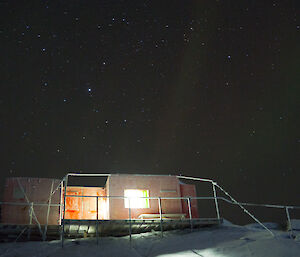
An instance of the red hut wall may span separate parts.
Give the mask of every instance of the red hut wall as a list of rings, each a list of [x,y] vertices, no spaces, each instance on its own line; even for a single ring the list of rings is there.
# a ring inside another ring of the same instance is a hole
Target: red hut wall
[[[66,209],[65,207],[66,212],[65,219],[83,219],[92,220],[97,218],[97,197],[66,197]],[[100,196],[106,196],[106,189],[102,187],[82,187],[69,186],[67,189],[67,195],[84,196],[99,196],[98,200],[98,219],[108,219],[108,215],[107,198],[101,198]]]
[[[190,184],[186,184],[180,183],[181,196],[184,197],[196,197],[196,189],[195,185]],[[197,201],[196,199],[192,199],[190,200],[191,204],[191,210],[192,218],[199,218],[197,203]],[[189,218],[189,212],[188,201],[186,200],[182,200],[182,209],[184,214],[185,212],[187,218],[188,216]]]
[[[179,180],[174,176],[143,175],[111,175],[108,179],[107,183],[108,195],[111,196],[124,196],[125,189],[133,189],[148,190],[149,194],[148,197],[180,197],[180,193]],[[109,198],[109,219],[129,219],[129,212],[128,208],[125,208],[125,203],[124,199],[115,199]],[[140,214],[159,214],[158,200],[154,199],[149,201],[149,208],[131,208],[131,218],[138,218]],[[162,213],[175,214],[182,213],[182,205],[180,200],[161,200]]]
[[[20,203],[24,203],[24,205],[15,205],[3,204],[1,207],[1,223],[12,224],[30,224],[30,217],[29,212],[30,208],[27,204],[27,201],[22,191],[22,187],[30,203],[33,202],[34,211],[40,224],[46,224],[47,220],[48,200],[50,195],[52,182],[55,190],[61,181],[56,179],[42,178],[19,178],[13,177],[6,179],[3,201],[5,202]],[[59,224],[59,206],[55,206],[50,208],[50,213],[49,215],[48,224]],[[51,196],[51,204],[60,204],[60,190],[58,190]],[[43,203],[47,205],[42,206],[38,206],[34,203]],[[33,216],[32,220],[32,224],[36,224]],[[19,185],[18,180],[19,180],[21,187]]]

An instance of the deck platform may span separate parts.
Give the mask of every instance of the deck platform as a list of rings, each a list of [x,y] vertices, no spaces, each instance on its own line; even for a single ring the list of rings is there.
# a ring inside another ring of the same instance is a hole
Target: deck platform
[[[97,235],[97,224],[98,226],[98,237],[111,236],[124,236],[129,234],[129,230],[133,234],[147,232],[154,230],[155,231],[160,231],[162,226],[163,231],[178,229],[195,228],[218,225],[222,223],[223,219],[209,218],[198,219],[163,219],[161,223],[159,219],[143,219],[121,220],[99,220],[98,222],[95,220],[65,220],[64,231],[64,238],[71,238],[94,237]],[[37,225],[24,225],[0,224],[0,242],[13,241],[42,240],[42,237],[39,229]],[[61,225],[48,225],[47,230],[47,240],[56,240],[60,238],[61,232]],[[41,228],[43,232],[45,228],[43,224]]]

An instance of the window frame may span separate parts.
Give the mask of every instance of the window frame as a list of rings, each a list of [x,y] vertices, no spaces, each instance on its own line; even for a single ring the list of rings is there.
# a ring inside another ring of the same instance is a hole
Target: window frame
[[[149,209],[150,207],[150,199],[144,198],[142,198],[138,199],[139,203],[134,204],[133,204],[132,208],[131,205],[129,208],[129,202],[130,204],[129,198],[126,197],[126,191],[141,191],[143,196],[133,197],[130,198],[148,197],[150,197],[150,191],[147,189],[124,189],[124,207],[127,209]],[[143,203],[143,207],[138,207],[137,205],[141,204],[140,203]],[[146,194],[146,195],[143,194],[147,193]]]

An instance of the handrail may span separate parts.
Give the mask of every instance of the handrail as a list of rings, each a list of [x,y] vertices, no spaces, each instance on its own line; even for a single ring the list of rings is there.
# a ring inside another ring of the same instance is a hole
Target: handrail
[[[290,227],[290,232],[291,238],[293,235],[293,230],[289,213],[289,209],[300,209],[300,206],[282,205],[266,204],[262,204],[248,203],[238,202],[231,197],[223,188],[224,192],[230,199],[223,197],[215,197],[210,196],[196,197],[138,197],[116,196],[93,196],[87,195],[89,196],[79,195],[65,195],[65,199],[67,197],[97,198],[97,199],[101,198],[114,199],[124,199],[141,198],[145,199],[158,200],[159,205],[161,200],[185,200],[189,201],[194,200],[221,200],[225,202],[233,205],[237,205],[242,208],[245,212],[259,224],[273,236],[275,236],[273,232],[269,229],[262,223],[244,208],[243,206],[254,206],[261,207],[274,208],[285,209],[288,220]],[[28,205],[33,204],[36,206],[49,206],[49,204],[43,203],[8,202],[0,202],[0,204],[21,205]],[[193,223],[194,217],[193,219],[190,212],[189,218],[191,225],[191,230],[193,227]],[[50,204],[50,207],[60,206],[64,204]],[[220,186],[216,185],[217,188],[220,188]],[[161,225],[161,232],[162,230],[162,223]],[[189,205],[189,211],[191,208]]]
[[[30,206],[31,204],[31,203],[35,205],[36,206],[48,206],[49,204],[45,203],[38,203],[32,202],[28,203],[24,202],[0,202],[0,205],[3,205],[1,204],[6,205],[4,204],[11,205],[23,205],[27,206],[26,205]],[[60,204],[50,204],[50,205],[51,206],[55,206],[57,207],[62,205]]]
[[[241,203],[234,199],[230,194],[214,181],[210,179],[193,177],[178,175],[175,177],[179,179],[184,179],[204,182],[208,182],[212,184],[213,188],[214,197],[204,198],[200,198],[203,199],[214,199],[218,219],[220,216],[218,204],[218,199],[220,199],[232,204],[238,205],[240,208],[256,222],[259,224],[270,233],[273,237],[275,236],[273,232],[269,229],[252,214],[243,206],[260,206],[258,205],[249,203],[249,204],[245,203]],[[71,176],[97,176],[108,177],[112,175],[110,174],[95,174],[75,173],[67,173],[63,179],[65,186],[65,193],[68,182],[68,177]],[[221,198],[217,197],[216,188],[217,188],[223,192],[224,194],[230,198],[230,200],[229,200],[225,198]],[[65,209],[65,205],[66,197],[90,197],[88,196],[71,196],[64,194],[64,203],[63,205],[64,209],[63,214],[63,218],[62,218],[64,221]],[[285,208],[288,218],[290,224],[289,211],[288,213],[289,207],[286,206]],[[166,198],[169,199],[186,199],[184,198]],[[275,207],[272,205],[265,205],[265,207]],[[64,232],[64,222],[62,223],[63,229]],[[190,201],[191,197],[190,198],[189,196],[188,201]],[[129,197],[122,197],[124,199]],[[62,239],[62,246],[63,244],[63,237]],[[284,206],[280,206],[281,209]],[[149,199],[153,199],[151,198],[146,198]],[[162,199],[166,199],[164,198],[159,198]],[[142,197],[145,198],[147,197]]]
[[[289,205],[285,205],[265,204],[260,204],[243,202],[239,202],[241,205],[262,207],[273,208],[286,209],[284,208],[293,209],[300,209],[300,206]],[[4,202],[0,201],[0,205],[21,205],[30,206],[30,204],[26,202]],[[190,197],[191,200],[212,200],[215,198],[213,197]],[[237,205],[237,204],[228,199],[224,197],[217,197],[218,200],[222,200],[230,204]],[[161,199],[179,199],[184,200],[188,198],[189,197],[161,197]],[[100,198],[116,198],[120,197],[125,198],[122,196],[97,196]],[[33,202],[34,205],[39,206],[48,206],[48,204],[46,203]],[[95,196],[82,196],[70,195],[66,195],[66,197],[97,197]],[[50,206],[57,207],[61,206],[63,204],[54,204],[52,202]],[[157,197],[138,197],[140,198],[153,199],[157,199]]]
[[[300,206],[283,205],[267,204],[262,204],[250,203],[240,202],[241,205],[250,206],[264,207],[271,208],[278,208],[283,209],[287,208],[292,209],[300,209]],[[235,204],[235,203],[223,197],[218,197],[218,199],[226,201],[226,202],[231,204]]]
[[[226,195],[231,199],[231,201],[238,205],[243,211],[247,214],[255,221],[265,229],[274,237],[275,237],[274,233],[269,229],[260,221],[252,214],[237,201],[226,191],[220,186],[215,182],[213,182],[215,186],[216,186]]]
[[[240,208],[256,222],[259,224],[270,233],[273,237],[275,236],[273,232],[270,230],[261,222],[252,214],[237,201],[225,190],[219,185],[214,181],[209,179],[205,179],[193,177],[189,177],[181,176],[181,175],[176,177],[180,178],[187,179],[198,181],[210,182],[213,186],[214,192],[214,198],[216,203],[216,207],[219,217],[219,211],[218,207],[217,198],[215,190],[215,187],[219,188],[222,192],[230,198],[232,202],[236,203]]]
[[[161,199],[178,200],[187,200],[188,198],[193,199],[197,199],[202,200],[200,199],[207,200],[212,200],[215,198],[213,197],[160,197]],[[98,196],[99,198],[107,198],[124,199],[136,199],[134,198],[148,199],[153,200],[159,198],[157,197],[143,197],[141,196],[137,197],[119,196]],[[81,197],[85,198],[93,197],[97,197],[97,196],[85,195],[67,195],[64,197]]]
[[[213,181],[214,180],[203,178],[199,178],[186,176],[178,175],[176,177],[178,178],[191,180],[195,180],[199,181],[208,182],[212,183]]]
[[[102,177],[108,177],[112,175],[110,174],[104,174],[88,173],[67,173],[66,177],[67,176],[87,176]]]

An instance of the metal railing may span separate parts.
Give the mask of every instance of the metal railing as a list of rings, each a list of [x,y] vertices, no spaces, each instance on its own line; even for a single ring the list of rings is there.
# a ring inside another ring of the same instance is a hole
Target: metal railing
[[[265,204],[243,203],[233,201],[223,197],[212,197],[135,197],[141,199],[153,200],[157,200],[157,204],[159,212],[159,218],[152,218],[160,220],[160,225],[161,237],[163,237],[163,211],[161,205],[161,200],[183,200],[187,201],[188,211],[188,216],[191,232],[193,229],[193,220],[198,220],[193,217],[191,203],[192,200],[212,200],[216,201],[220,200],[233,205],[237,205],[244,210],[247,210],[242,206],[256,206],[263,207],[284,209],[286,212],[288,224],[290,227],[290,233],[291,239],[293,236],[293,230],[289,212],[289,209],[300,209],[300,206],[291,206],[277,205]],[[99,208],[98,203],[100,198],[113,199],[128,199],[129,203],[128,213],[129,229],[129,238],[130,244],[132,239],[132,231],[131,227],[132,221],[132,211],[130,205],[131,197],[119,196],[91,196],[69,195],[64,196],[67,197],[96,198],[96,240],[99,245],[99,234],[98,230],[99,218]],[[250,213],[250,217],[255,219],[260,225],[274,237],[274,233]],[[63,228],[62,231],[62,245],[63,247],[64,233],[64,220],[62,223]],[[249,210],[244,212],[249,215]],[[217,219],[220,220],[220,216],[217,216]]]
[[[232,205],[236,205],[240,208],[271,235],[274,237],[274,233],[244,207],[256,206],[259,207],[283,209],[287,218],[288,224],[290,228],[290,235],[293,236],[293,227],[290,216],[290,210],[300,209],[300,206],[265,204],[245,203],[236,201],[232,196],[213,180],[200,178],[181,176],[175,176],[179,179],[184,179],[203,182],[211,183],[212,186],[213,196],[203,197],[137,197],[139,198],[143,198],[151,200],[156,200],[158,205],[160,225],[161,236],[163,236],[163,225],[162,200],[182,200],[187,201],[188,211],[188,218],[190,222],[190,228],[193,229],[193,218],[191,204],[191,200],[213,200],[214,202],[217,219],[220,220],[220,215],[219,202],[220,200]],[[99,198],[126,199],[130,202],[130,197],[120,196],[83,196],[63,194],[61,204],[55,204],[51,203],[51,196],[60,188],[62,193],[67,192],[68,180],[68,176],[85,176],[108,177],[112,174],[86,174],[68,173],[62,180],[60,184],[53,190],[51,188],[51,193],[47,202],[45,203],[34,203],[26,198],[26,202],[0,202],[1,205],[18,205],[29,206],[29,223],[32,224],[32,219],[34,219],[40,230],[43,240],[46,240],[47,230],[47,224],[46,224],[43,232],[37,217],[34,212],[34,206],[48,206],[47,215],[48,218],[50,212],[50,208],[55,207],[60,207],[59,222],[61,226],[61,242],[62,248],[64,244],[66,201],[66,197],[92,197],[96,198],[96,229],[97,245],[99,242],[99,233],[98,229],[99,221]],[[132,208],[128,208],[129,234],[129,238],[131,243],[132,235],[131,223],[132,219]],[[218,196],[216,191],[219,190],[227,196],[227,198]],[[26,196],[25,192],[22,193]]]
[[[192,221],[191,214],[190,199],[213,199],[215,203],[216,214],[218,219],[220,219],[220,212],[219,207],[218,200],[224,200],[225,202],[239,206],[243,211],[245,213],[250,217],[263,228],[273,237],[275,236],[273,232],[268,228],[250,212],[243,206],[262,206],[264,205],[254,204],[240,203],[227,192],[224,188],[219,185],[214,181],[210,179],[185,176],[180,175],[175,177],[179,179],[191,180],[196,181],[211,183],[213,192],[213,197],[188,197],[189,214],[191,222],[191,229],[192,227]],[[112,174],[92,174],[72,173],[68,173],[62,180],[65,186],[65,193],[67,185],[69,176],[87,176],[104,177],[108,177]],[[270,205],[265,205],[265,207],[274,207],[272,208],[279,207],[285,209],[289,225],[292,226],[289,213],[289,209],[296,208],[300,208],[300,207],[296,206],[292,206]],[[230,200],[223,197],[217,197],[217,189],[218,189],[227,196]],[[63,221],[65,217],[65,204],[66,196],[64,196],[64,208]],[[161,199],[159,202],[160,210],[161,208]],[[64,232],[64,222],[62,222],[63,230]],[[177,199],[182,199],[182,197],[178,197]],[[62,239],[62,247],[63,245],[63,237]],[[152,199],[149,196],[148,199]],[[131,240],[131,234],[130,237]],[[164,198],[159,198],[162,199]]]
[[[165,198],[159,197],[142,197],[148,199],[157,199],[159,208],[161,233],[163,233],[162,219],[161,200],[164,199],[187,199],[188,203],[189,216],[191,229],[192,231],[193,227],[192,219],[191,204],[191,197],[163,197]],[[64,188],[64,192],[67,192],[68,179],[72,176],[76,177],[110,177],[112,174],[95,174],[75,173],[67,173],[65,177],[62,179],[62,183],[61,187]],[[181,176],[176,176],[177,178],[182,179],[191,179],[200,181],[204,182],[208,182],[212,183],[213,190],[214,194],[214,197],[201,197],[198,199],[214,199],[217,213],[217,218],[220,219],[220,216],[218,204],[216,191],[215,186],[218,185],[209,179],[204,179],[196,178]],[[62,248],[64,244],[65,217],[66,209],[66,197],[91,197],[89,196],[80,196],[68,195],[64,194],[63,201],[63,214],[61,220],[62,225],[61,242]],[[130,243],[132,238],[131,233],[131,207],[128,211],[129,213],[129,233]],[[100,196],[103,198],[117,198],[126,199],[126,198],[130,201],[130,197],[120,196]],[[97,232],[98,230],[98,207],[97,209]],[[97,197],[97,207],[98,205],[98,196]],[[97,245],[98,243],[98,236],[97,238]],[[274,234],[271,231],[269,232]]]
[[[289,229],[288,229],[290,233],[290,237],[292,238],[294,237],[293,232],[293,225],[291,221],[290,214],[290,210],[300,210],[300,206],[282,205],[268,204],[264,204],[248,203],[240,202],[239,205],[246,206],[259,207],[272,208],[279,209],[283,209],[285,212],[287,218],[288,224],[287,224]],[[236,203],[229,200],[223,197],[218,197],[218,199],[225,201],[225,202],[230,204],[237,205]]]
[[[179,179],[183,179],[203,182],[207,182],[212,184],[213,193],[213,197],[215,204],[216,211],[218,219],[220,219],[220,215],[218,203],[218,199],[216,189],[217,188],[222,191],[225,195],[229,197],[231,201],[232,202],[237,205],[248,215],[256,222],[266,230],[273,237],[275,236],[273,232],[269,229],[252,214],[242,205],[237,201],[226,191],[214,181],[210,179],[191,177],[185,176],[179,175],[181,176],[175,176]],[[99,177],[108,177],[112,175],[110,174],[93,174],[73,173],[69,173],[63,178],[62,182],[64,186],[64,192],[68,192],[67,191],[68,180],[69,176],[83,176],[92,177],[90,176]],[[62,228],[62,234],[61,238],[62,246],[63,248],[64,242],[64,233],[65,221],[64,223],[65,217],[65,211],[66,199],[67,195],[65,194],[64,193],[63,205]],[[192,222],[190,202],[191,197],[188,198],[189,213],[191,225],[191,230],[192,228]],[[131,221],[131,210],[129,207],[129,220]],[[130,224],[130,243],[131,241],[131,223]],[[113,197],[111,196],[107,196],[108,198]],[[151,199],[151,196],[146,198]],[[181,200],[181,197],[176,198]],[[161,207],[161,203],[159,203],[160,208]],[[67,196],[69,197],[75,197],[73,196]],[[121,197],[124,199],[127,197]],[[98,223],[97,226],[98,228]]]
[[[164,216],[168,216],[168,214],[163,214],[162,206],[161,201],[164,200],[185,200],[187,201],[188,211],[188,218],[190,225],[191,230],[193,230],[193,217],[191,204],[191,200],[215,200],[215,197],[137,197],[115,196],[92,196],[88,195],[84,196],[80,195],[65,195],[65,198],[71,197],[78,198],[95,198],[96,202],[96,229],[97,245],[98,243],[98,235],[99,213],[99,208],[98,204],[100,199],[104,198],[105,199],[119,199],[123,200],[127,199],[129,203],[128,211],[129,231],[129,237],[131,242],[131,234],[132,236],[131,227],[131,221],[133,220],[132,215],[132,209],[130,202],[134,199],[157,200],[158,211],[159,213],[159,218],[153,218],[153,220],[158,219],[156,220],[160,220],[160,224],[161,236],[163,236],[163,227],[162,223],[164,218],[162,217]],[[64,230],[65,232],[64,225],[65,223],[63,218],[62,225],[62,243],[63,245],[64,235]],[[220,217],[218,217],[218,220],[220,220]]]
[[[291,238],[293,235],[293,228],[290,216],[289,210],[293,210],[300,209],[300,206],[292,206],[265,204],[246,203],[238,202],[238,203],[224,197],[213,197],[207,196],[209,197],[137,197],[150,200],[157,200],[157,204],[159,212],[159,218],[152,218],[159,220],[160,226],[161,236],[163,236],[163,213],[161,201],[164,200],[182,200],[187,201],[188,211],[188,217],[190,224],[190,229],[193,230],[193,219],[194,221],[191,205],[191,200],[203,200],[224,201],[224,202],[232,205],[245,206],[263,207],[270,208],[283,209],[286,213],[288,224],[290,228],[290,232]],[[129,203],[128,213],[129,229],[129,240],[132,241],[132,235],[131,222],[135,219],[132,219],[132,211],[130,205],[131,198],[123,196],[90,196],[68,195],[64,196],[67,197],[95,198],[96,202],[96,235],[97,245],[99,242],[99,232],[98,227],[100,219],[99,218],[99,199],[103,198],[110,199],[128,199]],[[29,206],[29,224],[32,225],[33,223],[33,216],[32,214],[35,206],[48,207],[62,207],[62,204],[57,204],[37,203],[31,202],[27,203],[15,202],[0,202],[1,205]],[[64,234],[65,231],[64,226],[64,219],[61,223],[62,228],[61,231],[61,236],[62,244],[63,246]],[[40,230],[41,235],[44,241],[46,239],[46,231],[47,225],[45,225],[44,231]],[[219,215],[216,219],[220,220]],[[40,223],[36,222],[37,226]],[[274,236],[273,231],[271,236]],[[20,232],[24,233],[25,231]],[[270,231],[269,229],[266,230]]]

